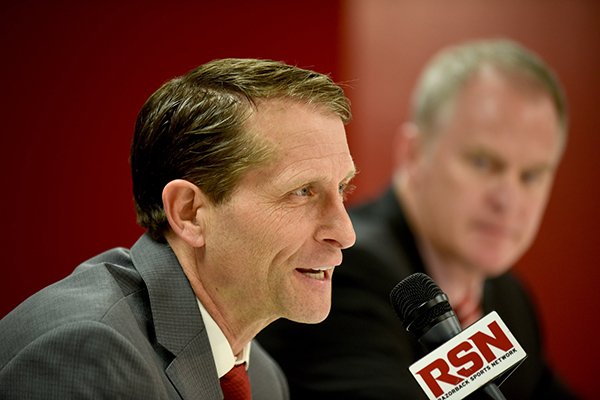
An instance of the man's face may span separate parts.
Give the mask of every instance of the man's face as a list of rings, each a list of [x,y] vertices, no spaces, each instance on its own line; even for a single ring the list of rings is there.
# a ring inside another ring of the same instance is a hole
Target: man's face
[[[495,276],[507,270],[530,246],[538,230],[562,151],[562,138],[557,115],[550,97],[532,87],[517,87],[497,72],[488,68],[470,80],[455,102],[446,119],[441,124],[434,140],[423,148],[414,171],[414,186],[420,229],[442,260],[466,266],[488,276]]]
[[[275,150],[274,160],[250,171],[242,178],[229,201],[212,209],[206,228],[206,240],[204,255],[208,269],[199,273],[211,275],[204,281],[213,286],[207,290],[226,304],[236,304],[237,317],[247,322],[259,320],[267,323],[282,316],[300,322],[316,323],[324,319],[330,310],[332,269],[342,262],[341,250],[354,244],[355,234],[343,203],[345,192],[355,172],[354,164],[349,152],[343,124],[339,117],[295,102],[279,100],[271,100],[259,103],[257,113],[246,123],[249,130],[267,139]]]

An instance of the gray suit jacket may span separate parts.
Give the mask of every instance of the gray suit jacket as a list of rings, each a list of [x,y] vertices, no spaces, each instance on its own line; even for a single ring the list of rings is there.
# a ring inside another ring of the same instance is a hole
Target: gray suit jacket
[[[157,243],[144,234],[131,249],[113,249],[97,256],[80,265],[71,275],[33,295],[0,321],[0,399],[67,399],[78,398],[103,399],[223,399],[210,346],[195,296],[174,254],[168,245]],[[254,400],[289,399],[287,384],[280,369],[256,342],[252,346],[249,369]]]

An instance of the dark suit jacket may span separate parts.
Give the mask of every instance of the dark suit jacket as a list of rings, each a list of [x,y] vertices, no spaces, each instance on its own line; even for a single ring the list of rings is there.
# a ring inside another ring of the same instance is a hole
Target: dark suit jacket
[[[204,399],[223,399],[208,339],[195,296],[174,254],[168,245],[157,243],[144,234],[131,250],[114,249],[101,254],[79,266],[71,275],[33,295],[0,321],[0,398],[5,399]],[[285,380],[279,368],[259,345],[253,344],[250,359],[249,372],[254,399],[285,399],[289,397]]]
[[[292,399],[426,399],[407,367],[425,354],[418,342],[406,333],[390,304],[389,293],[398,282],[414,272],[424,272],[424,267],[413,237],[394,194],[389,190],[383,197],[374,202],[350,211],[357,236],[356,245],[345,251],[343,264],[336,269],[333,278],[333,296],[331,313],[322,324],[303,326],[286,321],[277,321],[259,335],[258,339],[280,364],[287,376]],[[549,399],[570,398],[553,377],[545,364],[540,343],[540,334],[533,306],[519,282],[509,273],[485,283],[483,308],[486,313],[495,309],[528,354],[526,361],[500,386],[507,399]]]

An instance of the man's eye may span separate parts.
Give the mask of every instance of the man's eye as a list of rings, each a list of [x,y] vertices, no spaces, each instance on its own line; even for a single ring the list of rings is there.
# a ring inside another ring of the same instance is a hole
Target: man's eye
[[[491,160],[487,157],[480,155],[474,155],[468,158],[472,166],[476,167],[475,168],[483,171],[490,170],[492,166],[492,164]]]
[[[352,184],[348,183],[343,183],[341,184],[340,184],[338,189],[340,194],[345,201],[349,195],[355,190],[356,186]]]
[[[532,171],[526,171],[521,174],[521,181],[526,184],[531,184],[536,182],[542,179],[543,175],[543,171],[539,170],[534,170]]]
[[[314,194],[312,188],[309,186],[305,186],[303,187],[298,189],[293,192],[293,194],[299,196],[303,197],[310,196]]]

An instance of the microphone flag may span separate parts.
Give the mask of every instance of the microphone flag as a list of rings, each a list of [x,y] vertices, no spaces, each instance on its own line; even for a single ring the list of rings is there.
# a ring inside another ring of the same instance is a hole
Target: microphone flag
[[[519,364],[525,359],[526,353],[520,345],[496,312],[491,312],[411,365],[409,369],[430,400],[457,400],[462,399]]]

